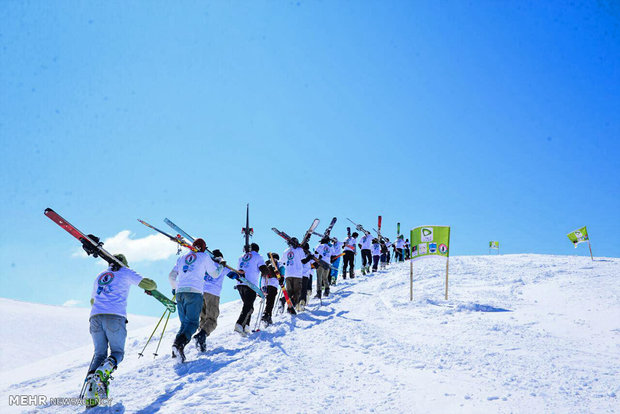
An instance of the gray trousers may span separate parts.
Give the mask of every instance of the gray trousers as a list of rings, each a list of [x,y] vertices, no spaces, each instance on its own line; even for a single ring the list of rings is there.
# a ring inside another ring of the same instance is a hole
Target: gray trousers
[[[316,271],[317,277],[317,294],[321,294],[323,290],[329,292],[329,280],[330,270],[332,269],[324,269],[323,267],[319,267]]]
[[[217,319],[219,316],[219,309],[220,297],[209,293],[204,292],[203,295],[203,305],[202,310],[200,316],[200,329],[205,331],[207,336],[214,331],[217,325]]]
[[[89,373],[96,370],[108,356],[108,345],[110,350],[110,356],[114,357],[118,366],[124,357],[124,347],[127,334],[126,327],[126,318],[122,316],[109,314],[93,315],[90,319],[90,333],[93,340],[94,348],[94,357],[89,368]]]
[[[300,300],[306,298],[301,298],[302,284],[302,278],[286,277],[285,281],[286,283],[286,288],[290,298],[294,306],[298,304]]]

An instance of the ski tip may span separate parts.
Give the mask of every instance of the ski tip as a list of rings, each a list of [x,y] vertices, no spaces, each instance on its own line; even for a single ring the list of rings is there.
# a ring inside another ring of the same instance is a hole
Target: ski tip
[[[44,214],[48,214],[50,212],[54,212],[54,210],[48,207],[48,209],[47,207],[44,211]]]

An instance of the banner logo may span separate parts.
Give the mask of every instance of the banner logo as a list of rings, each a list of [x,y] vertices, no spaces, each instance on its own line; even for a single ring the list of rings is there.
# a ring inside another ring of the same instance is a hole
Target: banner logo
[[[443,244],[440,244],[439,247],[439,252],[443,254],[445,254],[446,253],[448,249],[447,245]]]
[[[428,242],[433,241],[433,228],[422,228],[421,231],[421,241],[424,242]]]
[[[433,254],[437,252],[437,244],[435,243],[429,243],[428,247],[430,255],[431,254]]]
[[[427,254],[427,244],[425,243],[423,243],[418,245],[419,253],[419,255],[422,255]]]

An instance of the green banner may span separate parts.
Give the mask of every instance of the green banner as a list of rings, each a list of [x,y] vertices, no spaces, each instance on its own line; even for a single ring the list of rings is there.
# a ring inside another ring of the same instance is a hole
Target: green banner
[[[499,249],[499,241],[490,241],[489,244],[489,248],[492,249]]]
[[[567,235],[569,239],[573,242],[575,249],[579,243],[589,241],[587,230],[585,226],[581,228],[572,232]]]
[[[411,246],[411,255],[412,259],[433,255],[447,257],[449,256],[450,226],[423,226],[412,229],[410,234]]]

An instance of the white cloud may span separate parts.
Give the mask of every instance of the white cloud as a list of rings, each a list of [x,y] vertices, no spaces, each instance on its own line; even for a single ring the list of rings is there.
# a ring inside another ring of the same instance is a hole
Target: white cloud
[[[70,299],[63,303],[62,306],[71,307],[75,306],[81,303],[81,301],[74,299]]]
[[[136,262],[166,260],[177,254],[177,246],[164,236],[159,234],[146,236],[145,238],[131,239],[132,233],[128,230],[124,230],[113,236],[103,240],[105,249],[112,254],[123,253],[126,257],[130,266]],[[87,256],[83,249],[79,248],[72,256],[85,257]]]

